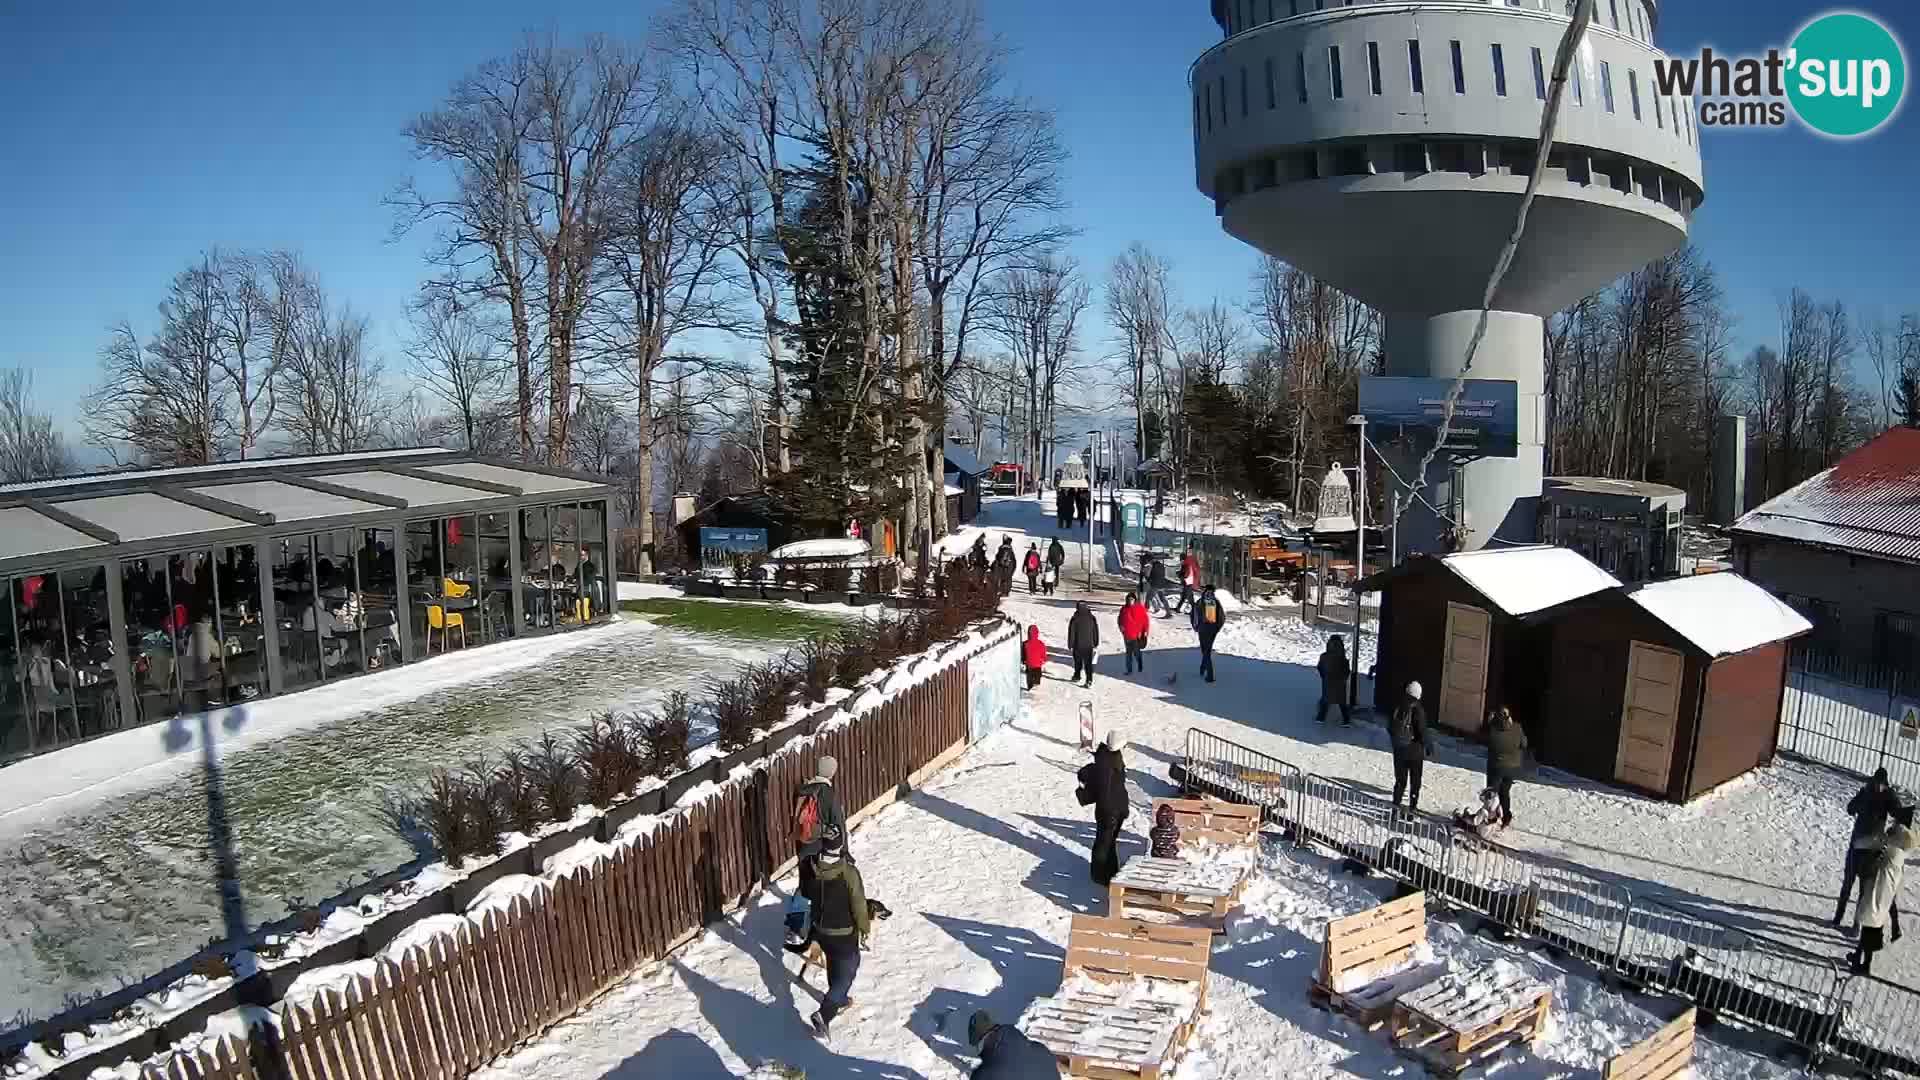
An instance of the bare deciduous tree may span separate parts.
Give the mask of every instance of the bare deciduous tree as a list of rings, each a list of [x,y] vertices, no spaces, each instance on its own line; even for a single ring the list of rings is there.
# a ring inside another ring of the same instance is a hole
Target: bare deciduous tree
[[[345,306],[330,307],[324,294],[316,291],[309,306],[303,311],[287,338],[288,351],[280,370],[278,397],[284,430],[294,448],[306,453],[340,453],[372,447],[384,430],[390,408],[382,384],[383,363],[368,350],[368,320]]]
[[[51,415],[38,410],[33,399],[31,374],[25,369],[0,369],[0,483],[16,483],[49,479],[72,473],[74,464],[63,437],[54,424]]]
[[[471,452],[489,451],[499,445],[499,404],[506,390],[511,364],[497,351],[497,338],[452,297],[430,293],[422,297],[412,312],[411,339],[408,346],[409,370],[419,380],[423,389],[448,412],[453,432],[463,448]]]
[[[1077,327],[1091,296],[1072,259],[1056,253],[1042,253],[1031,266],[1005,271],[994,288],[990,318],[993,331],[1007,346],[1017,371],[1027,424],[1022,439],[1024,461],[1032,476],[1043,476],[1053,468],[1054,427],[1062,378],[1077,347]]]
[[[160,325],[152,340],[143,343],[131,324],[124,320],[111,327],[109,340],[101,354],[101,383],[88,397],[82,423],[91,440],[105,449],[117,464],[196,465],[218,461],[224,452],[221,440],[227,424],[227,401],[221,386],[222,337],[217,320],[220,281],[207,258],[175,276],[159,309]]]

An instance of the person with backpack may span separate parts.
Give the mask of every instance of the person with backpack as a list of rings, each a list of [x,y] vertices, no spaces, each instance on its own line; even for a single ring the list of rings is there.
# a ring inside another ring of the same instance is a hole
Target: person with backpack
[[[1501,814],[1501,828],[1511,827],[1514,820],[1511,797],[1514,783],[1524,767],[1528,742],[1524,729],[1513,717],[1509,708],[1503,705],[1494,710],[1488,725],[1488,746],[1487,787],[1497,793]]]
[[[1208,683],[1214,682],[1213,651],[1215,640],[1226,619],[1226,613],[1213,588],[1209,585],[1197,596],[1190,611],[1190,623],[1198,636],[1201,656],[1200,672]]]
[[[859,870],[842,852],[821,854],[812,892],[806,896],[813,912],[812,933],[825,955],[828,979],[827,990],[819,1008],[808,1021],[812,1029],[819,1037],[827,1038],[833,1018],[850,1004],[852,987],[860,965],[860,956],[869,940],[871,912]]]
[[[1087,603],[1083,601],[1077,603],[1075,612],[1070,619],[1068,630],[1068,647],[1074,663],[1073,680],[1079,681],[1084,671],[1084,685],[1090,688],[1094,666],[1094,654],[1099,644],[1099,634],[1097,622]]]
[[[1417,813],[1425,759],[1430,749],[1422,702],[1422,687],[1416,680],[1408,684],[1403,702],[1393,713],[1389,725],[1395,777],[1393,795],[1394,813],[1398,816],[1403,795],[1408,796],[1408,813]]]
[[[808,896],[819,858],[828,853],[844,854],[847,840],[846,816],[832,784],[837,771],[837,760],[831,756],[822,756],[817,763],[815,776],[796,791],[791,816],[791,831],[795,840],[800,896]]]
[[[1863,877],[1861,867],[1868,854],[1883,833],[1892,810],[1899,805],[1899,797],[1890,784],[1887,769],[1878,768],[1869,781],[1847,802],[1846,811],[1854,819],[1849,847],[1843,859],[1843,883],[1832,925],[1836,928],[1840,926],[1855,883]]]
[[[970,1074],[971,1080],[1060,1080],[1062,1074],[1054,1053],[1026,1036],[1014,1025],[995,1023],[988,1011],[980,1010],[971,1015],[968,1026],[968,1043],[979,1051],[980,1065]]]
[[[1029,584],[1029,595],[1036,595],[1039,590],[1039,576],[1044,565],[1036,543],[1031,543],[1023,561],[1023,569]]]
[[[997,586],[1002,597],[1010,596],[1016,568],[1016,560],[1010,538],[1002,544],[995,557],[994,568]]]
[[[1349,698],[1349,685],[1351,666],[1345,651],[1344,637],[1335,633],[1329,640],[1316,665],[1321,683],[1321,691],[1316,712],[1316,723],[1326,724],[1328,706],[1337,705],[1341,713],[1343,726],[1352,726],[1352,708]]]
[[[1129,592],[1121,606],[1118,617],[1118,626],[1126,653],[1126,674],[1132,674],[1137,666],[1144,675],[1144,653],[1151,621],[1146,606],[1140,602],[1135,593]]]
[[[970,550],[970,560],[973,567],[977,570],[985,570],[989,564],[986,535],[983,533],[977,536]]]
[[[1172,612],[1167,599],[1170,586],[1164,561],[1155,555],[1151,560],[1147,571],[1145,589],[1146,603],[1150,609],[1157,609],[1163,617],[1170,617]]]
[[[1029,634],[1022,647],[1022,661],[1026,676],[1028,690],[1032,690],[1040,686],[1047,657],[1047,650],[1036,624],[1029,627]]]
[[[1056,537],[1051,539],[1046,557],[1047,565],[1057,572],[1062,568],[1066,559],[1066,553],[1059,539]]]
[[[1093,881],[1104,888],[1118,872],[1117,840],[1129,809],[1124,758],[1118,732],[1110,730],[1101,746],[1096,748],[1093,760],[1078,771],[1079,786],[1077,796],[1081,804],[1094,806],[1096,831],[1090,854],[1090,875]]]
[[[1891,941],[1898,941],[1901,935],[1897,906],[1907,858],[1920,840],[1913,830],[1914,806],[1901,803],[1890,812],[1891,824],[1871,848],[1861,872],[1862,887],[1855,913],[1855,925],[1859,934],[1859,945],[1849,958],[1853,974],[1869,975],[1873,956],[1888,942],[1887,929],[1891,926]]]
[[[1200,570],[1198,558],[1194,549],[1190,545],[1185,551],[1180,564],[1180,576],[1181,592],[1179,600],[1173,607],[1174,611],[1185,609],[1195,600],[1200,580]]]
[[[1175,812],[1172,806],[1164,803],[1155,811],[1155,824],[1149,833],[1150,849],[1150,856],[1154,858],[1177,858],[1179,853],[1180,832]]]

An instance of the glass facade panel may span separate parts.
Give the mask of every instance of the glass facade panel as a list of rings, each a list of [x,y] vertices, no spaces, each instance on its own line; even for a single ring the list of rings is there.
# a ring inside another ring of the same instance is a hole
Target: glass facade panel
[[[336,678],[365,671],[367,651],[363,637],[365,618],[359,583],[359,556],[360,534],[352,529],[313,535],[316,571],[316,601],[312,609],[312,631],[317,638],[323,678]]]
[[[119,729],[124,723],[119,704],[118,685],[113,666],[114,650],[104,565],[60,574],[64,625],[66,629],[70,687],[74,695],[76,737],[87,738]]]
[[[589,618],[597,619],[611,615],[613,598],[609,590],[613,588],[609,583],[606,503],[602,501],[580,504],[580,529],[582,552],[579,576]]]
[[[47,573],[14,578],[11,591],[23,660],[22,681],[28,716],[28,744],[31,751],[45,750],[79,738],[74,675],[67,656],[68,635],[64,623],[60,573]]]
[[[366,529],[361,532],[358,560],[360,578],[363,634],[367,650],[367,670],[376,670],[402,662],[402,653],[399,629],[400,609],[393,531],[389,529]]]
[[[29,748],[26,697],[26,680],[25,655],[15,628],[13,590],[9,581],[0,581],[0,625],[0,762],[26,754]]]
[[[549,587],[551,591],[556,625],[567,626],[579,622],[580,611],[577,570],[580,561],[578,511],[574,504],[563,504],[550,507],[552,533],[550,543],[551,558]]]
[[[268,690],[264,627],[259,615],[260,599],[260,569],[255,546],[248,544],[216,549],[215,585],[219,600],[217,623],[226,681],[225,698],[230,703],[252,700]]]
[[[549,515],[546,507],[522,509],[521,539],[521,556],[524,579],[522,585],[525,617],[528,627],[537,630],[553,626],[549,579],[551,562],[549,550]]]
[[[271,543],[274,549],[273,585],[284,689],[291,691],[314,685],[323,679],[323,662],[320,648],[315,609],[317,605],[316,561],[311,536],[281,537]]]
[[[483,596],[478,612],[478,623],[473,629],[484,641],[497,641],[512,636],[512,590],[514,586],[511,574],[511,516],[507,513],[483,513],[478,516],[478,535],[480,574]]]

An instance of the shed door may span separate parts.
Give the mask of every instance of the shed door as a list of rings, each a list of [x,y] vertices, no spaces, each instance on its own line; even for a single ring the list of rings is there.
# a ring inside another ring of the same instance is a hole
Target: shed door
[[[1486,688],[1491,619],[1489,612],[1472,606],[1449,602],[1448,607],[1445,654],[1437,720],[1441,726],[1463,732],[1477,732],[1484,725],[1486,714]]]
[[[1616,764],[1616,780],[1655,792],[1666,792],[1672,761],[1684,666],[1682,653],[1636,641],[1631,644]]]

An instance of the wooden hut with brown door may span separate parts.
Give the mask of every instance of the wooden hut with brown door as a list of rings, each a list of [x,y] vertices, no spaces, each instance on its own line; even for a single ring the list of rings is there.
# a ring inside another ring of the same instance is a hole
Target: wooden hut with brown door
[[[1787,680],[1789,641],[1813,629],[1805,618],[1757,585],[1731,572],[1720,572],[1601,592],[1543,614],[1535,621],[1552,626],[1549,689],[1543,729],[1533,743],[1542,762],[1596,780],[1631,788],[1671,802],[1685,802],[1772,759],[1776,750],[1779,709]]]
[[[1408,682],[1419,681],[1430,722],[1464,735],[1481,733],[1491,708],[1506,705],[1533,736],[1544,706],[1553,624],[1528,617],[1595,593],[1619,588],[1619,582],[1576,552],[1546,545],[1479,550],[1442,556],[1417,555],[1362,582],[1363,590],[1382,592],[1375,704],[1384,712],[1398,704]]]

